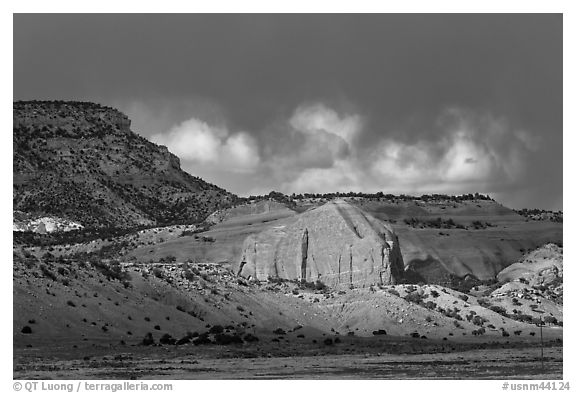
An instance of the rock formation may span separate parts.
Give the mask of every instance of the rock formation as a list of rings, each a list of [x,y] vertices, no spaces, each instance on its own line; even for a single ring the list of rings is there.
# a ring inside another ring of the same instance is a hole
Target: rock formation
[[[556,285],[562,282],[563,274],[563,249],[555,244],[547,244],[524,256],[520,262],[512,264],[504,269],[497,275],[497,279],[502,282],[506,281],[521,280],[532,286],[547,285],[553,284]]]
[[[346,202],[337,200],[301,214],[291,219],[286,225],[275,227],[255,235],[250,236],[245,240],[241,257],[236,271],[240,275],[261,280],[273,277],[311,281],[318,280],[331,287],[364,287],[373,284],[395,284],[402,275],[404,266],[397,237],[387,225]]]
[[[13,209],[22,211],[36,217],[58,217],[76,222],[87,228],[96,227],[133,227],[143,225],[169,225],[202,221],[213,211],[231,204],[237,197],[214,185],[208,183],[181,170],[179,160],[163,146],[158,146],[130,130],[130,119],[119,111],[93,103],[54,101],[29,101],[13,103]]]

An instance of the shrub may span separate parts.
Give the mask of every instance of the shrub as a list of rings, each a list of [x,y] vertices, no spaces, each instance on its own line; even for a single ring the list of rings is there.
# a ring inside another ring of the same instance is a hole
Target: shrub
[[[504,316],[506,316],[507,315],[506,310],[502,307],[497,305],[493,305],[489,307],[489,309],[495,312]]]
[[[388,289],[388,293],[389,293],[396,296],[400,296],[399,292],[397,290],[393,289]]]
[[[435,302],[431,301],[428,301],[423,305],[427,308],[433,310],[437,307],[437,304]]]
[[[333,340],[331,338],[327,338],[324,340],[324,344],[328,346],[333,345]]]
[[[152,272],[154,276],[155,276],[160,279],[162,279],[164,277],[164,273],[162,269],[158,267],[155,267]]]
[[[188,336],[186,336],[180,339],[175,342],[175,345],[182,345],[187,344],[191,342],[191,338]]]
[[[144,337],[140,345],[149,346],[154,344],[154,340],[151,332],[148,332]]]
[[[44,277],[48,278],[54,281],[57,281],[57,277],[56,276],[45,264],[41,264],[40,267],[40,269]]]
[[[232,335],[223,333],[221,334],[216,334],[214,337],[216,344],[221,345],[240,344],[244,343],[243,342],[242,338],[238,335]]]
[[[255,336],[249,333],[244,336],[244,341],[249,342],[254,342],[259,341],[258,337]]]
[[[374,335],[387,335],[387,332],[385,330],[381,329],[377,330],[376,330],[371,333]]]
[[[161,330],[161,329],[159,325],[155,325],[154,328],[156,330]]]
[[[72,307],[76,307],[75,303],[70,300],[68,300],[67,303],[67,305]]]
[[[21,329],[21,333],[26,334],[31,334],[32,332],[32,330],[30,326],[25,326]]]
[[[322,281],[318,280],[315,283],[315,289],[318,290],[325,290],[327,287]]]
[[[159,339],[160,344],[169,345],[174,345],[176,342],[176,340],[170,335],[166,333]]]
[[[273,333],[279,335],[285,335],[286,333],[282,328],[278,328],[274,330]]]
[[[224,332],[224,327],[220,325],[214,325],[209,329],[209,333],[212,334],[220,334]]]
[[[550,324],[558,324],[558,321],[556,317],[550,316],[546,316],[543,318],[543,322]]]
[[[197,346],[200,345],[212,344],[212,341],[208,338],[207,334],[200,334],[194,341],[193,339],[193,344]]]
[[[419,338],[420,336],[418,332],[414,332],[409,335],[413,338]]]
[[[191,270],[187,269],[184,272],[184,278],[185,278],[189,281],[193,281],[195,277],[195,276]]]

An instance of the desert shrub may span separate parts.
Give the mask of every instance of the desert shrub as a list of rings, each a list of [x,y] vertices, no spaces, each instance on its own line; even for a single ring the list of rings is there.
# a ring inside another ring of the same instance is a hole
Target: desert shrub
[[[506,310],[502,307],[497,305],[493,305],[489,307],[489,309],[495,312],[504,316],[507,316]]]
[[[148,316],[144,317],[144,320],[148,322],[152,321],[151,320],[150,317],[146,317]]]
[[[30,326],[25,326],[21,329],[21,333],[26,334],[31,334],[32,332],[32,330]]]
[[[63,275],[68,275],[69,273],[68,269],[65,268],[61,266],[57,269],[58,274]]]
[[[518,336],[521,335],[522,331],[521,330],[517,330],[513,332],[515,333],[514,334]]]
[[[159,325],[155,325],[154,328],[156,330],[161,330],[161,327]]]
[[[96,259],[90,261],[91,265],[99,271],[103,275],[109,280],[117,280],[122,282],[131,280],[128,272],[124,271],[118,261],[113,261],[109,263]]]
[[[431,310],[434,310],[437,306],[438,305],[434,302],[432,301],[428,301],[423,305],[427,308]]]
[[[173,345],[177,342],[176,341],[170,334],[166,333],[159,339],[160,344],[167,345]]]
[[[420,334],[417,332],[413,332],[409,335],[413,338],[420,338]]]
[[[330,338],[326,338],[323,342],[324,344],[328,346],[333,345],[333,340]]]
[[[153,275],[158,278],[161,279],[165,276],[164,275],[163,269],[162,269],[158,267],[154,267],[152,271]]]
[[[426,322],[432,322],[432,320],[433,320],[431,316],[428,316],[425,318]]]
[[[462,294],[458,296],[460,297],[459,298],[464,301],[468,301],[469,297],[466,295]]]
[[[148,346],[152,345],[155,343],[151,332],[147,332],[149,333],[146,333],[141,343],[141,345]]]
[[[241,306],[239,304],[236,308],[238,311],[243,312],[246,310]]]
[[[438,292],[435,290],[433,290],[430,292],[433,297],[436,298],[440,296]]]
[[[224,327],[220,325],[214,325],[209,329],[209,333],[212,334],[220,334],[224,332]]]
[[[325,290],[327,288],[326,284],[325,284],[321,281],[320,280],[316,280],[315,285],[315,290]]]
[[[258,337],[257,337],[252,334],[249,333],[244,336],[244,341],[249,342],[255,342],[259,341]]]
[[[76,307],[75,303],[73,301],[69,300],[67,301],[67,305],[72,307]]]
[[[491,304],[486,298],[479,298],[477,301],[479,305],[485,308],[490,308]]]
[[[456,320],[454,321],[453,322],[454,326],[457,328],[462,328],[461,324]]]
[[[472,323],[475,325],[479,326],[483,326],[484,323],[488,321],[484,318],[477,315],[472,318]]]
[[[545,323],[552,324],[558,324],[558,321],[556,317],[550,316],[546,316],[543,318],[543,322]]]
[[[187,344],[191,342],[191,338],[188,336],[184,336],[184,337],[180,339],[175,342],[175,345],[182,345]]]
[[[188,280],[189,281],[193,281],[195,278],[195,276],[191,270],[187,269],[185,270],[184,271],[184,278]]]
[[[273,333],[279,335],[285,335],[286,333],[282,328],[278,328],[274,330]]]
[[[44,277],[48,278],[54,281],[57,281],[57,278],[55,274],[49,269],[47,265],[43,264],[40,264],[40,269]]]
[[[199,345],[203,345],[212,344],[212,342],[209,338],[207,334],[204,334],[206,333],[200,335],[195,339],[193,340],[193,344],[197,346]]]
[[[388,293],[389,293],[396,296],[400,296],[399,292],[397,290],[393,289],[388,289]]]
[[[530,332],[530,334],[529,332],[530,336],[535,336],[535,332]]]
[[[241,344],[243,343],[243,342],[242,338],[238,335],[232,335],[224,333],[220,333],[222,334],[216,334],[214,337],[215,343],[219,345]]]
[[[414,291],[409,293],[404,297],[405,300],[413,303],[418,304],[422,303],[423,299],[423,296],[418,294],[418,293]]]
[[[184,309],[185,308],[179,305],[177,305],[176,308],[177,310],[182,312],[186,312],[186,310]]]
[[[337,344],[341,342],[341,339],[338,337],[337,336],[334,340],[334,344],[335,343]]]
[[[503,337],[509,337],[510,335],[506,330],[502,329],[502,333],[501,333]]]
[[[383,329],[378,329],[380,330],[376,330],[371,333],[374,335],[387,335],[387,332]]]

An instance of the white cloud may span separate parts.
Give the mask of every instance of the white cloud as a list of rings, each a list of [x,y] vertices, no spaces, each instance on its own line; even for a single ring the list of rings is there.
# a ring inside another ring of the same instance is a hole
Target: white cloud
[[[357,136],[361,131],[363,122],[360,116],[356,114],[340,114],[321,103],[317,103],[312,105],[302,105],[297,108],[289,121],[290,125],[296,130],[304,133],[313,134],[322,131],[335,135],[341,138],[349,144],[352,144]]]
[[[235,172],[248,172],[254,170],[260,161],[256,139],[244,132],[230,133],[227,128],[214,126],[194,118],[191,118],[173,127],[166,134],[155,134],[150,138],[153,142],[167,146],[170,151],[182,159],[206,165],[214,165],[224,170]]]
[[[480,114],[458,108],[450,108],[439,115],[434,139],[420,138],[414,142],[406,142],[382,132],[379,142],[367,147],[360,147],[355,141],[362,131],[361,122],[349,120],[360,118],[354,115],[343,116],[322,105],[311,108],[299,108],[291,119],[290,124],[311,133],[318,129],[332,128],[334,135],[346,135],[349,154],[334,158],[331,165],[320,168],[308,167],[294,173],[283,181],[282,188],[285,192],[373,191],[381,190],[396,193],[437,193],[491,192],[503,184],[511,184],[524,174],[528,154],[539,145],[525,131],[517,131],[503,118],[497,118],[489,114]],[[289,168],[283,167],[283,175]],[[289,162],[288,156],[284,161]]]

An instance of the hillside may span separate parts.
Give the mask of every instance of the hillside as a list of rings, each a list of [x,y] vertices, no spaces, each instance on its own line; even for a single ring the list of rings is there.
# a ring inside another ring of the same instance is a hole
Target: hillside
[[[452,276],[464,277],[469,275],[482,280],[494,279],[497,273],[507,266],[515,262],[526,252],[548,243],[562,243],[563,223],[549,220],[530,220],[492,200],[475,199],[458,201],[442,200],[414,201],[398,198],[390,200],[373,200],[357,199],[353,201],[359,208],[391,225],[398,236],[404,261],[413,280],[447,285]]]
[[[74,221],[85,227],[129,227],[163,225],[198,222],[219,208],[229,205],[237,197],[216,186],[208,183],[181,170],[179,159],[168,151],[166,147],[157,145],[131,131],[129,118],[115,109],[91,103],[55,101],[31,101],[13,103],[13,209],[27,213],[34,219],[50,216],[52,220],[63,219]]]

